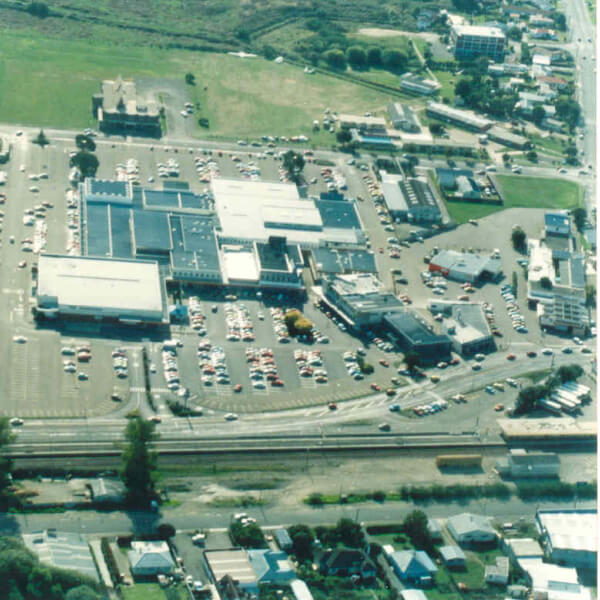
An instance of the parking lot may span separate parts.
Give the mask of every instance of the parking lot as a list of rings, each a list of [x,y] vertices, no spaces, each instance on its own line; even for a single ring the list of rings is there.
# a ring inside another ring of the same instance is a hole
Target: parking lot
[[[69,140],[55,140],[43,149],[22,138],[15,141],[13,157],[5,167],[9,179],[2,189],[7,199],[3,207],[1,244],[3,288],[0,299],[5,317],[0,323],[3,348],[8,357],[3,364],[2,390],[6,399],[1,411],[9,416],[44,417],[90,416],[117,411],[120,415],[139,404],[144,390],[140,351],[144,343],[157,370],[150,377],[162,411],[168,398],[175,398],[165,379],[161,356],[163,336],[89,324],[64,324],[60,330],[36,328],[31,317],[31,266],[37,254],[25,250],[39,241],[33,232],[40,221],[44,223],[43,242],[48,253],[65,253],[68,243],[67,211],[68,161],[75,144]],[[223,413],[237,413],[271,411],[329,403],[372,393],[375,382],[385,391],[403,357],[398,353],[385,353],[342,330],[313,305],[314,296],[310,292],[305,302],[281,296],[257,298],[255,291],[239,292],[235,305],[244,304],[253,327],[254,340],[227,340],[224,293],[191,290],[184,290],[184,298],[198,294],[207,332],[202,337],[191,327],[173,326],[171,335],[184,341],[176,360],[182,386],[189,390],[188,404]],[[496,339],[501,352],[513,344],[561,345],[566,340],[540,331],[535,313],[526,307],[526,283],[509,235],[513,223],[519,223],[531,238],[541,235],[543,210],[512,209],[398,250],[399,258],[390,257],[388,237],[404,238],[402,225],[386,231],[364,181],[365,171],[340,156],[332,168],[334,177],[344,177],[347,185],[343,192],[357,201],[360,218],[369,236],[381,279],[398,293],[409,295],[413,307],[424,312],[432,291],[421,282],[420,272],[428,268],[422,259],[436,247],[488,251],[500,249],[505,277],[503,282],[511,282],[513,270],[518,276],[517,302],[528,327],[528,334],[515,333],[497,283],[476,286],[472,301],[485,300],[493,306],[496,322],[504,337]],[[199,193],[209,190],[210,172],[224,177],[281,180],[281,161],[264,153],[270,148],[245,146],[231,151],[210,151],[152,144],[134,144],[101,140],[96,151],[101,164],[96,176],[109,179],[117,175],[117,165],[135,161],[139,184],[151,187],[162,187],[162,180],[189,182],[191,189]],[[270,308],[298,307],[330,343],[279,342]],[[223,351],[228,380],[206,385],[199,363],[198,342],[205,340]],[[279,385],[264,377],[265,387],[257,385],[246,356],[247,348],[270,349]],[[364,345],[368,350],[367,361],[375,367],[375,372],[359,382],[347,374],[342,353]],[[84,367],[77,364],[75,373],[64,372],[60,347],[90,343],[93,359]],[[318,383],[315,376],[303,376],[296,363],[295,351],[319,349],[325,374]],[[309,195],[329,190],[320,166],[309,155],[305,170]],[[130,369],[127,377],[115,378],[111,350],[124,345],[129,353]],[[458,283],[448,282],[443,298],[454,298],[465,293]],[[392,269],[400,269],[408,284],[395,284]],[[160,177],[169,162],[178,176]],[[14,335],[25,335],[27,342],[19,345],[11,340]],[[34,225],[26,225],[27,211],[34,210]],[[32,181],[28,176],[47,172],[49,177]],[[90,379],[78,380],[77,373],[84,372]],[[391,364],[387,369],[378,362],[383,358]],[[120,402],[111,401],[111,394],[119,395]]]

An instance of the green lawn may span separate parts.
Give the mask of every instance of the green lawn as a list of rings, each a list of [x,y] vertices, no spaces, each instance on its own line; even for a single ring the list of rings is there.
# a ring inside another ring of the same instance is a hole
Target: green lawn
[[[457,224],[462,224],[468,222],[469,219],[479,219],[499,211],[503,210],[502,205],[493,205],[479,204],[468,202],[447,202],[447,206],[450,216],[455,220]]]
[[[574,182],[558,179],[512,175],[497,175],[495,178],[500,187],[500,191],[504,201],[504,208],[517,207],[555,209],[573,209],[582,204],[583,198],[583,193],[580,186]]]
[[[312,120],[321,117],[327,106],[339,112],[358,112],[383,110],[391,98],[385,94],[322,74],[306,75],[301,69],[288,64],[279,65],[260,59],[244,60],[224,54],[205,53],[174,50],[166,51],[154,48],[105,46],[91,42],[57,40],[3,31],[0,42],[0,113],[4,122],[65,128],[79,128],[94,125],[91,113],[91,95],[98,91],[101,80],[121,74],[125,77],[157,77],[181,81],[188,70],[195,74],[199,84],[189,91],[202,104],[198,116],[210,118],[210,130],[198,129],[198,135],[232,138],[269,134],[284,135],[311,135]]]
[[[452,73],[447,71],[433,71],[435,76],[442,87],[439,92],[441,97],[445,97],[449,99],[451,104],[454,102],[454,90],[455,84],[458,79],[458,77]]]
[[[166,600],[166,593],[158,584],[152,583],[137,583],[132,587],[122,586],[123,600]],[[181,592],[178,596],[183,600],[184,596]]]
[[[566,147],[566,142],[559,137],[551,135],[546,136],[534,135],[530,139],[539,151],[546,152],[562,156]]]

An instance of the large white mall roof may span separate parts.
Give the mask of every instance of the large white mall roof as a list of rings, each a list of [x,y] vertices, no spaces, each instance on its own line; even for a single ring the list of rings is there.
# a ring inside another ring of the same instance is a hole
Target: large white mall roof
[[[43,307],[49,305],[54,299],[60,312],[77,312],[81,314],[96,314],[100,316],[114,316],[132,319],[138,318],[163,320],[164,309],[158,265],[155,261],[121,260],[105,258],[78,257],[54,255],[40,255],[38,265],[38,304]]]

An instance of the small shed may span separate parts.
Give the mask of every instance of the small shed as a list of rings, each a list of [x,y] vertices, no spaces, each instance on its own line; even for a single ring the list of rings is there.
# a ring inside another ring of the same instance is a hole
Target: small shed
[[[273,534],[280,549],[286,552],[292,551],[293,546],[293,542],[286,528],[276,529]]]
[[[449,568],[464,568],[466,565],[466,556],[460,547],[456,545],[447,545],[439,548],[439,552],[444,563]]]

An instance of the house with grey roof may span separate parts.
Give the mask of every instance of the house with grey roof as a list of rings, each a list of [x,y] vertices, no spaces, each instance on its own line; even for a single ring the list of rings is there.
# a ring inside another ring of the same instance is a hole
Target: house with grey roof
[[[131,571],[134,576],[144,577],[153,576],[160,574],[166,575],[171,573],[175,566],[168,543],[163,541],[135,541],[131,543],[131,550],[127,553],[130,564]]]
[[[391,103],[387,108],[389,117],[392,124],[395,129],[399,129],[406,132],[413,133],[420,133],[421,127],[418,118],[413,110],[409,105],[400,103]]]
[[[509,571],[509,559],[505,556],[497,556],[495,565],[488,565],[485,567],[484,578],[486,583],[501,585],[505,585],[508,583]]]
[[[275,551],[267,549],[253,549],[247,551],[247,555],[259,583],[281,583],[290,581],[296,578],[296,575],[286,553],[282,551]]]
[[[466,556],[460,547],[455,545],[443,545],[438,550],[442,560],[448,568],[464,568],[466,564]]]
[[[293,545],[293,541],[289,534],[288,530],[284,528],[276,529],[273,533],[275,539],[280,549],[286,552],[292,551]]]
[[[125,488],[121,480],[101,478],[97,478],[90,481],[88,485],[90,489],[92,502],[97,503],[119,503],[123,501],[125,493]]]
[[[387,556],[388,560],[394,571],[401,581],[423,586],[432,584],[434,575],[437,571],[437,567],[426,552],[422,551],[408,550],[403,551],[397,551]]]
[[[447,529],[455,540],[460,544],[468,545],[469,544],[480,544],[496,542],[497,538],[497,534],[491,524],[490,518],[485,516],[468,513],[463,513],[450,517],[447,522]]]

